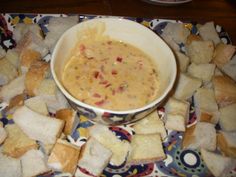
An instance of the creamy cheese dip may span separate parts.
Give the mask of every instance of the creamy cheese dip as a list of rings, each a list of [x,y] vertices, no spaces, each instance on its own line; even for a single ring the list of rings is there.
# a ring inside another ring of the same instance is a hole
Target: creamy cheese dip
[[[73,51],[71,56],[65,66],[62,77],[62,82],[65,87],[74,97],[87,104],[106,109],[117,111],[121,111],[139,108],[154,100],[158,95],[159,86],[158,73],[155,65],[151,58],[139,49],[131,45],[122,42],[106,39],[104,40],[99,40],[93,41],[89,40],[82,43],[78,43]]]

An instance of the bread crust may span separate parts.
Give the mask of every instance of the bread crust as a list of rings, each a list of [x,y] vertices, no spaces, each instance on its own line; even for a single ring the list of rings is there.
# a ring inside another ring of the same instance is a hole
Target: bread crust
[[[217,145],[220,149],[223,154],[229,157],[231,157],[236,158],[236,147],[233,147],[229,145],[227,141],[223,134],[224,133],[219,132],[217,135]]]
[[[228,62],[229,62],[235,52],[236,48],[235,46],[228,44],[228,45],[226,44],[220,43],[216,46],[214,54],[213,61],[219,68],[221,68]]]
[[[29,138],[28,137],[17,125],[13,124],[14,125],[7,125],[6,128],[8,134],[8,138],[5,141],[3,145],[3,153],[12,157],[17,158],[21,157],[21,156],[29,150],[38,148],[38,144],[33,140]]]
[[[75,173],[80,152],[80,148],[69,143],[63,140],[58,139],[55,145],[54,146],[50,156],[49,155],[48,163],[60,163],[62,168],[61,170],[64,172],[68,172],[72,174],[72,175]]]
[[[41,54],[38,52],[34,50],[30,49],[23,49],[20,55],[20,64],[21,68],[23,66],[29,68],[34,61],[42,59],[41,58]]]
[[[193,41],[202,41],[203,40],[201,36],[193,34],[191,34],[187,37],[186,44],[186,45],[190,45]]]
[[[35,96],[36,89],[38,88],[43,80],[47,74],[49,69],[49,64],[47,62],[41,61],[37,61],[33,63],[29,69],[29,70],[26,74],[25,85],[27,94],[30,96]]]
[[[65,126],[63,130],[63,132],[67,135],[71,134],[73,127],[74,120],[75,118],[75,114],[76,114],[72,109],[66,108],[65,109],[61,109],[56,112],[56,118],[60,119],[65,121]]]
[[[231,104],[236,103],[236,85],[234,81],[226,76],[215,76],[213,79],[214,90],[215,96],[217,102],[220,107],[224,107]]]
[[[184,149],[188,148],[188,146],[194,142],[196,138],[195,139],[194,133],[196,126],[196,124],[192,126],[188,128],[187,128],[184,134],[182,144],[182,148]]]

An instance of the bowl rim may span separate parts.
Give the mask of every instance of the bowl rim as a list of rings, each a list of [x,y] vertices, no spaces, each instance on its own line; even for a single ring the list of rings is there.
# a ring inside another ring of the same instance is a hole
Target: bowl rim
[[[54,80],[61,91],[68,99],[77,105],[84,107],[88,109],[92,109],[94,112],[98,112],[102,113],[106,112],[108,113],[121,115],[132,114],[139,112],[142,112],[150,108],[154,107],[162,101],[168,94],[171,90],[174,85],[177,75],[177,65],[174,53],[171,49],[162,38],[153,31],[152,30],[137,22],[119,17],[102,17],[100,18],[90,19],[86,21],[80,22],[77,24],[66,30],[60,37],[55,46],[51,56],[50,66],[52,75]],[[120,111],[112,110],[101,108],[87,104],[74,97],[65,89],[63,85],[59,80],[54,70],[55,60],[56,62],[55,56],[63,39],[68,33],[82,24],[86,23],[90,23],[93,21],[100,21],[98,20],[107,21],[113,21],[117,20],[122,21],[126,23],[132,23],[139,27],[144,29],[148,32],[151,33],[156,36],[156,39],[161,41],[164,46],[168,48],[167,50],[169,50],[172,60],[173,58],[172,65],[173,75],[168,85],[161,95],[149,103],[139,108],[132,109],[128,110],[122,110]]]

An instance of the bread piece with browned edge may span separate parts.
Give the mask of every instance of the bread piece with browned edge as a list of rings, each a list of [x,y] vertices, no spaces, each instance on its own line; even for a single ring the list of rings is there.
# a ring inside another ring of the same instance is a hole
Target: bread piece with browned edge
[[[165,107],[165,127],[170,130],[183,131],[185,131],[185,129],[187,122],[188,122],[190,105],[189,102],[176,99],[172,97],[168,99],[168,100],[164,107]]]
[[[25,94],[23,93],[18,95],[17,95],[10,100],[8,105],[6,109],[6,113],[9,114],[13,114],[13,113],[16,109],[24,104]]]
[[[67,141],[58,139],[52,150],[52,151],[48,159],[48,163],[49,167],[53,168],[53,169],[58,171],[67,172],[73,175],[75,173],[79,157],[80,152],[80,148],[77,146],[73,145],[68,142]]]
[[[77,24],[78,22],[78,16],[76,15],[72,16],[66,17],[54,17],[50,18],[49,22],[47,27],[48,31],[46,34],[46,36],[44,42],[50,50],[52,54],[52,52],[57,41],[64,32],[71,27]]]
[[[229,76],[230,77],[236,82],[236,55],[234,55],[234,57],[221,68],[223,72]]]
[[[215,177],[222,177],[227,176],[228,173],[236,167],[236,160],[232,158],[226,157],[219,154],[217,154],[213,152],[211,152],[202,148],[201,151],[201,155],[203,159],[203,160],[208,168]]]
[[[29,32],[29,31],[33,33],[39,37],[42,38],[42,31],[39,25],[35,23],[31,24],[19,23],[17,23],[13,31],[13,36],[14,40],[18,43],[23,37],[24,39],[24,35],[28,32]]]
[[[19,57],[20,65],[19,70],[20,68],[21,73],[26,74],[29,69],[31,65],[32,64],[36,61],[41,59],[41,54],[38,52],[34,50],[30,49],[26,49],[28,48],[22,50]]]
[[[188,66],[190,61],[189,57],[182,53],[178,51],[175,51],[177,61],[177,65],[180,71],[182,72],[186,72]]]
[[[221,42],[221,41],[215,27],[214,22],[209,22],[205,23],[204,25],[202,25],[198,28],[200,36],[205,40],[209,40],[213,41],[215,45],[216,45]]]
[[[51,171],[49,167],[47,165],[46,160],[43,153],[39,150],[37,150],[33,149],[28,151],[22,156],[21,156],[22,172],[22,176],[25,177],[29,177],[36,176],[47,173]]]
[[[40,85],[41,83],[45,78],[48,75],[49,71],[49,63],[42,61],[37,61],[32,64],[31,65],[27,73],[26,74],[25,85],[27,94],[30,96],[35,96],[36,94],[36,90]]]
[[[202,37],[196,34],[190,34],[187,38],[186,44],[184,45],[189,45],[194,41],[203,41]]]
[[[213,57],[214,49],[214,45],[212,41],[195,41],[197,40],[193,41],[188,45],[186,45],[186,52],[187,56],[189,56],[191,62],[197,64],[202,64],[211,62],[211,61]]]
[[[7,132],[8,136],[3,145],[3,150],[1,151],[5,154],[15,158],[19,158],[21,156],[26,152],[31,149],[37,149],[38,147],[38,145],[35,140],[30,139],[16,124],[7,124],[5,128]]]
[[[220,108],[231,104],[236,103],[236,83],[231,79],[225,76],[214,76],[213,78],[213,82],[215,97],[218,104]]]
[[[195,77],[200,79],[204,82],[202,83],[207,83],[211,81],[214,74],[215,68],[216,67],[215,64],[208,64],[210,63],[202,64],[197,64],[193,63],[190,65],[189,66],[187,70],[188,74],[192,76],[193,77]]]
[[[127,163],[133,165],[149,163],[160,161],[165,159],[167,157],[166,156],[163,149],[162,144],[161,138],[159,133],[155,133],[157,134],[144,134],[146,135],[140,134],[136,134],[132,136],[131,143],[131,151],[129,154],[127,161]]]
[[[227,131],[236,131],[236,103],[232,104],[222,108],[220,108],[220,115],[219,124],[222,130]]]
[[[104,169],[108,164],[112,155],[112,152],[107,148],[97,141],[95,138],[91,137],[87,140],[87,141],[85,145],[83,145],[81,151],[78,163],[78,166],[84,169],[93,175],[98,176],[101,174]]]
[[[174,92],[174,97],[181,100],[186,100],[190,98],[198,88],[202,85],[202,81],[201,80],[187,75],[188,74],[180,73],[179,77],[176,83],[176,88]]]
[[[229,132],[223,131],[219,131],[219,133],[217,135],[217,145],[220,149],[221,152],[225,155],[229,157],[231,157],[236,158],[236,132]]]
[[[190,33],[189,28],[188,30],[185,26],[185,24],[180,23],[176,23],[168,22],[164,29],[163,30],[163,34],[171,37],[175,42],[179,44],[181,43],[185,43],[187,39],[187,38]]]
[[[23,50],[28,49],[33,50],[39,52],[42,58],[47,55],[49,51],[47,46],[45,44],[42,37],[38,35],[31,31],[27,31],[17,44],[16,49],[20,54]]]
[[[198,123],[186,129],[186,131],[183,137],[182,146],[183,149],[193,149],[204,148],[208,150],[213,151],[216,149],[216,134],[215,125],[210,123],[204,122],[196,122]]]
[[[25,89],[25,83],[24,85],[25,79],[25,75],[22,75],[16,78],[6,85],[5,85],[1,88],[0,89],[0,100],[5,102],[8,103],[9,103],[12,98],[23,93]]]
[[[52,79],[44,79],[40,84],[38,88],[36,89],[35,93],[36,95],[41,97],[46,104],[49,111],[49,112],[54,113],[60,109],[67,108],[69,108],[70,107],[68,103],[68,102],[65,97],[57,87],[55,81]]]
[[[215,49],[213,60],[213,64],[214,63],[220,68],[222,68],[225,64],[229,62],[235,52],[236,48],[236,47],[230,44],[218,43]]]
[[[56,118],[60,119],[65,121],[65,125],[63,131],[64,134],[65,132],[65,135],[70,135],[76,128],[79,123],[79,120],[80,122],[78,115],[77,117],[77,112],[75,110],[68,108],[63,108],[65,109],[61,109],[56,112]]]
[[[36,97],[32,97],[28,99],[26,99],[24,103],[25,105],[26,106],[32,110],[46,116],[49,115],[49,114],[46,103],[43,100],[40,96],[34,96]]]
[[[203,122],[207,122],[211,123],[216,124],[218,123],[220,114],[218,108],[215,97],[214,92],[212,89],[204,88],[200,88],[195,92],[194,97],[195,112],[197,117],[197,120]]]
[[[164,122],[160,119],[158,114],[156,110],[154,111],[146,116],[146,117],[139,121],[135,124],[133,126],[134,130],[136,134],[151,134],[158,133],[162,136],[161,137],[163,141],[167,136],[166,130],[164,124]]]
[[[129,152],[131,147],[129,142],[126,140],[121,140],[111,131],[110,131],[108,127],[103,125],[97,124],[89,128],[89,133],[91,137],[93,137],[112,152],[112,156],[110,160],[110,163],[116,166],[119,166],[124,163]]]
[[[3,128],[3,124],[4,123],[0,122],[0,145],[4,142],[7,137],[7,133],[4,127]]]
[[[43,115],[33,111],[27,107],[26,106],[22,106],[15,111],[13,115],[13,119],[16,124],[22,129],[22,131],[32,139],[40,141],[46,144],[54,144],[58,138],[61,134],[64,126],[64,121],[54,118],[46,116]]]

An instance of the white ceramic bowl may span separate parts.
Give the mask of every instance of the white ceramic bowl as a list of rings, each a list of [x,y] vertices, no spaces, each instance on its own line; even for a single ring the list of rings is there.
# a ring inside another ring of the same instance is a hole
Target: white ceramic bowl
[[[114,125],[131,123],[140,119],[155,109],[168,94],[172,88],[176,77],[176,61],[173,52],[161,38],[152,31],[146,27],[133,21],[119,18],[98,18],[79,23],[68,30],[61,36],[54,49],[51,60],[51,71],[57,85],[62,92],[70,102],[73,107],[81,114],[96,122],[108,125]],[[77,36],[83,33],[84,30],[91,28],[101,27],[101,24],[104,28],[104,35],[108,35],[112,39],[121,41],[137,47],[149,55],[157,65],[157,69],[159,76],[161,88],[160,96],[150,103],[140,108],[124,111],[113,111],[100,108],[86,104],[75,98],[65,89],[61,81],[62,73],[65,64],[69,58],[71,50],[73,49],[78,41]]]

